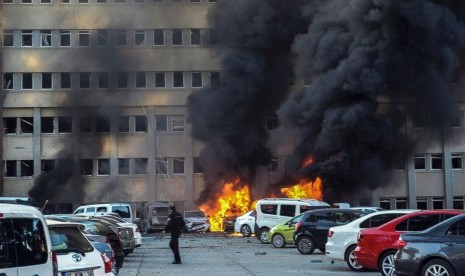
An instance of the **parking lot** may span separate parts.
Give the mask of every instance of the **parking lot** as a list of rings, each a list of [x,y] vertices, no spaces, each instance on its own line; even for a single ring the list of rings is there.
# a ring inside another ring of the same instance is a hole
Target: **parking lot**
[[[123,268],[119,275],[125,276],[166,275],[294,275],[361,275],[366,276],[379,275],[379,272],[373,272],[359,273],[350,271],[344,262],[333,262],[317,249],[313,255],[301,255],[294,246],[278,249],[269,244],[263,244],[254,237],[248,238],[220,233],[194,233],[183,234],[180,240],[180,250],[183,264],[179,265],[171,264],[173,256],[169,246],[169,234],[157,233],[144,236],[142,246],[126,257]]]

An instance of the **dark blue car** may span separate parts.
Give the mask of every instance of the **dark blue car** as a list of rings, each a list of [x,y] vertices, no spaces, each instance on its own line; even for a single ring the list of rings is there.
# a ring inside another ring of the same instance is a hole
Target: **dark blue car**
[[[424,231],[415,233],[404,234],[400,236],[398,243],[398,250],[394,258],[396,275],[417,275],[426,276],[435,275],[452,276],[465,275],[465,214],[453,217]]]

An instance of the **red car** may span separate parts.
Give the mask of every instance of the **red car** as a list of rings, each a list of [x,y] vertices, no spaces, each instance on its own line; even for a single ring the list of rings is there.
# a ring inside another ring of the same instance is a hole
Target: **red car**
[[[421,231],[426,229],[442,221],[459,214],[463,214],[465,211],[457,210],[443,210],[428,210],[411,213],[400,217],[378,227],[361,230],[358,237],[358,245],[354,252],[356,262],[360,265],[368,269],[379,270],[382,275],[394,275],[395,271],[393,258],[397,250],[397,242],[400,235],[406,232]]]

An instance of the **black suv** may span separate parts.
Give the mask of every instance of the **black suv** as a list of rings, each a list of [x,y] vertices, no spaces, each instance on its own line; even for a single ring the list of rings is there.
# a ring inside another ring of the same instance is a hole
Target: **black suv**
[[[365,215],[359,210],[331,208],[327,209],[324,209],[308,211],[304,213],[299,222],[295,225],[295,230],[293,236],[298,251],[302,254],[312,254],[316,247],[317,248],[324,253],[327,240],[328,231],[330,227],[346,224]]]

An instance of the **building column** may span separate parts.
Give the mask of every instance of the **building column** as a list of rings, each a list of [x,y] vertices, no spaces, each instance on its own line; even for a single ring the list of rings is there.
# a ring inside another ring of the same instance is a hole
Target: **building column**
[[[119,196],[126,194],[121,191],[122,189],[118,180],[118,158],[117,160],[118,155],[117,151],[118,145],[117,146],[118,123],[118,117],[109,116],[110,131],[109,136],[109,150],[110,172],[110,181],[109,185],[117,185],[112,188],[112,195],[110,198],[114,201],[128,201],[122,198]]]
[[[408,208],[413,209],[415,209],[417,205],[416,200],[417,195],[416,190],[416,179],[414,161],[414,154],[410,154],[408,157],[407,164],[407,182]]]
[[[156,167],[155,158],[157,153],[156,150],[156,146],[158,142],[156,132],[155,109],[154,107],[146,107],[147,117],[148,122],[147,137],[147,150],[148,148],[147,156],[148,160],[147,161],[147,191],[146,196],[149,203],[153,202],[157,200],[157,190],[156,171]]]
[[[184,205],[185,210],[194,209],[196,208],[194,201],[195,201],[194,196],[194,184],[193,177],[194,179],[193,166],[193,145],[194,141],[192,137],[191,139],[186,139],[186,144],[185,167],[185,172]],[[185,123],[185,133],[191,133],[192,129],[192,125]]]
[[[444,180],[445,202],[445,208],[449,209],[453,209],[453,177],[451,157],[450,141],[448,133],[444,130],[442,131],[443,149],[443,153],[444,175]]]
[[[40,108],[36,107],[33,110],[33,155],[34,173],[34,177],[37,177],[41,172],[41,112]]]

